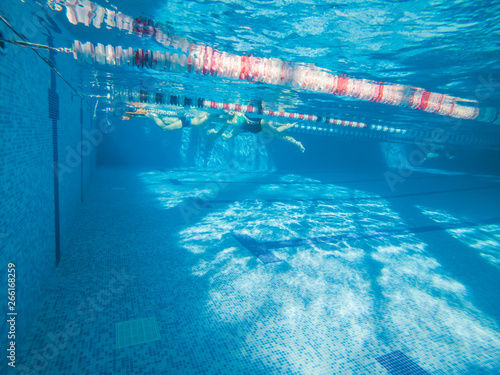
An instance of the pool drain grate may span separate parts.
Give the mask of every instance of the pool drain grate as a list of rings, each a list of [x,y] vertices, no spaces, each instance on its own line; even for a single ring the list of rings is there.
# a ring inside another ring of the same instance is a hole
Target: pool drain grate
[[[116,323],[116,347],[119,348],[156,341],[161,339],[157,324],[156,317],[145,318],[132,320]]]
[[[430,374],[420,367],[417,363],[400,351],[398,350],[376,358],[377,361],[392,375],[428,375]]]

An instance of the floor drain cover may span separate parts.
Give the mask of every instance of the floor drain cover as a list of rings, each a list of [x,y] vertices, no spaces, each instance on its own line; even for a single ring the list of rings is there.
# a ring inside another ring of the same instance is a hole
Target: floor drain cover
[[[149,342],[156,341],[161,339],[158,328],[156,317],[147,317],[149,318],[138,319],[121,322],[116,324],[116,344],[117,348],[121,348],[133,345],[141,344]]]
[[[428,375],[430,374],[423,369],[415,362],[410,358],[405,355],[405,354],[398,350],[375,359],[392,375]]]

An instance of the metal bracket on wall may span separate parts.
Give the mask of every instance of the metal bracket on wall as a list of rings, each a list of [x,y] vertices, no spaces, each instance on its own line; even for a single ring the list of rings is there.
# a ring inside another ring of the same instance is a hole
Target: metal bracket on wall
[[[5,44],[3,40],[4,40],[2,32],[0,32],[0,50],[1,48],[0,55],[6,54],[2,51],[5,51]]]
[[[74,93],[80,97],[89,107],[92,107],[90,103],[73,87],[69,81],[64,78],[61,74],[53,65],[50,61],[42,56],[36,49],[42,49],[55,50],[61,53],[60,49],[54,48],[47,46],[39,45],[29,42],[25,36],[21,34],[10,24],[6,18],[0,15],[0,20],[22,40],[20,41],[11,41],[23,46],[28,47],[42,59],[50,68],[52,70],[72,89]],[[0,42],[7,41],[12,42],[2,37]],[[66,49],[62,49],[62,52],[67,52]]]

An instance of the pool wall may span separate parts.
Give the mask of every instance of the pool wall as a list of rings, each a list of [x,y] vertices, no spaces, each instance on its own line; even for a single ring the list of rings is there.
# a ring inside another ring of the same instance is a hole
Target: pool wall
[[[92,110],[33,50],[8,44],[0,56],[0,124],[2,131],[0,151],[1,165],[0,169],[1,227],[0,277],[3,282],[0,291],[2,317],[7,317],[7,268],[9,263],[14,263],[16,272],[15,301],[16,322],[15,329],[17,343],[26,342],[23,338],[46,289],[46,282],[54,272],[64,250],[68,231],[85,196],[85,190],[95,166],[95,149],[98,134],[93,128],[96,122],[92,120]],[[24,35],[30,42],[50,44],[54,31],[38,18],[44,14],[33,5],[19,6],[5,3],[2,7],[1,13],[19,33]],[[65,78],[74,77],[68,82],[75,88],[79,87],[78,75],[72,76],[75,66],[45,51],[39,51],[41,56],[48,59]],[[20,36],[1,23],[0,30],[6,39],[19,40]],[[7,343],[7,320],[2,318],[0,332],[2,342]],[[32,6],[32,12],[26,12]]]

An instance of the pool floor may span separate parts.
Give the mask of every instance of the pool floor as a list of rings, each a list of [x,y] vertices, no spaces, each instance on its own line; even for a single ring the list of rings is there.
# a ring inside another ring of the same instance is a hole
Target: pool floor
[[[499,374],[500,363],[500,182],[495,177],[417,172],[397,183],[392,191],[382,172],[342,172],[298,174],[142,170],[101,168],[97,171],[48,289],[18,360],[39,374],[395,374]]]

